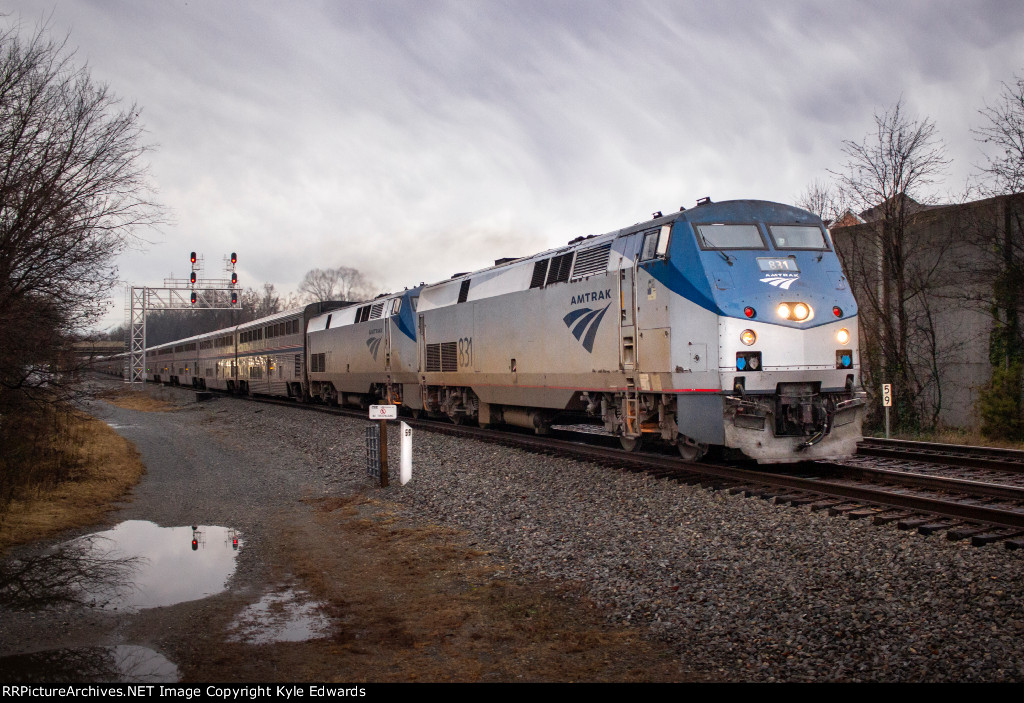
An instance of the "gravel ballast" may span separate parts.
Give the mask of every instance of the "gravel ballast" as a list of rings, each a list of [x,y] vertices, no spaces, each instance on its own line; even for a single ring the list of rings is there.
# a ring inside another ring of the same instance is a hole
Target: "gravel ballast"
[[[167,526],[192,523],[229,525],[240,530],[245,542],[235,588],[259,582],[269,570],[275,505],[303,505],[301,499],[366,493],[391,505],[390,513],[403,522],[459,529],[511,578],[552,585],[571,598],[582,591],[616,625],[627,624],[672,647],[688,670],[722,681],[1023,681],[1024,672],[1024,555],[995,545],[982,548],[867,523],[677,483],[607,467],[423,431],[415,431],[413,480],[405,486],[373,487],[365,476],[365,430],[369,421],[224,398],[196,404],[194,392],[171,389],[149,390],[181,406],[173,413],[139,413],[96,403],[92,410],[114,424],[150,458],[170,454],[161,463],[175,468],[150,471],[116,519],[145,519]],[[59,613],[5,614],[0,633],[3,654],[39,650],[46,632],[66,646],[102,636],[117,644],[116,634],[97,613],[71,621]],[[164,614],[157,609],[134,617],[162,632]],[[389,454],[396,467],[399,450],[397,425],[389,426]],[[204,623],[206,604],[185,607],[186,617]]]
[[[589,464],[419,430],[414,437],[414,474],[411,483],[378,491],[380,497],[398,504],[406,517],[463,529],[520,576],[584,585],[587,595],[607,611],[609,621],[647,626],[655,637],[672,643],[688,666],[732,681],[1024,681],[1024,558],[997,545],[984,548],[813,512]],[[312,460],[325,491],[346,490],[364,470],[364,421],[278,408],[258,409],[228,400],[217,402],[251,429],[250,438],[266,438],[268,451],[279,442],[298,443]],[[397,430],[391,429],[389,456],[398,458]]]

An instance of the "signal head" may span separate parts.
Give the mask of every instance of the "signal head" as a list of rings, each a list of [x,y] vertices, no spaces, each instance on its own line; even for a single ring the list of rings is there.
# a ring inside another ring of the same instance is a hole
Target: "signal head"
[[[192,251],[190,255],[190,260],[193,265],[197,262],[197,255],[195,251]]]
[[[237,255],[235,252],[231,252],[230,260],[233,265],[237,263]]]

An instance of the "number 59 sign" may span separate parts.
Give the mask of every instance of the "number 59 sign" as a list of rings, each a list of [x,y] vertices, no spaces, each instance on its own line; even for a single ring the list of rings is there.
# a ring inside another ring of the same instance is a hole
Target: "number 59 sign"
[[[891,384],[882,384],[882,399],[884,407],[892,407],[892,391]]]

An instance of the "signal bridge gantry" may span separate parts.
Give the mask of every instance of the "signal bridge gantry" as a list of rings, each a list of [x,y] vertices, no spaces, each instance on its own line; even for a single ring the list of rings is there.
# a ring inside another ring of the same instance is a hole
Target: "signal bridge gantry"
[[[146,318],[149,310],[241,310],[236,270],[237,256],[234,252],[224,259],[225,278],[200,278],[204,265],[203,260],[194,251],[190,253],[191,268],[190,277],[183,279],[165,278],[162,287],[142,286],[130,286],[126,292],[126,330],[129,353],[126,359],[125,379],[134,389],[135,383],[144,384],[146,377]]]

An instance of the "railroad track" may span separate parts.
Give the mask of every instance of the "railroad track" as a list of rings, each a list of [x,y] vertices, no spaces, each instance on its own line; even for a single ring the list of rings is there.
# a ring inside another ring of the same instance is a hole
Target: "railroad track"
[[[863,459],[858,462],[819,462],[773,466],[766,470],[732,464],[688,462],[673,454],[627,452],[617,447],[595,445],[591,434],[587,442],[558,437],[453,424],[445,420],[402,418],[414,428],[511,446],[534,452],[566,456],[626,470],[642,472],[660,478],[765,499],[781,505],[805,506],[854,519],[868,519],[879,525],[895,524],[899,529],[913,529],[925,535],[943,532],[949,540],[969,539],[975,547],[1001,542],[1009,549],[1024,549],[1024,488],[992,481],[930,475],[917,471],[866,465]],[[253,398],[259,402],[365,419],[367,412],[271,398]],[[976,456],[973,447],[961,448],[950,445],[927,445],[928,457],[930,462],[944,461],[947,456]],[[886,450],[887,446],[871,439],[864,446]],[[1003,471],[1005,462],[993,459]]]
[[[1024,451],[998,448],[955,445],[936,443],[875,438],[866,438],[859,444],[858,455],[890,458],[898,460],[920,461],[975,468],[995,469],[1002,471],[1012,471],[1024,474]]]

